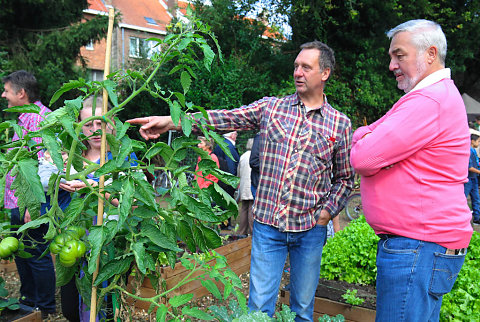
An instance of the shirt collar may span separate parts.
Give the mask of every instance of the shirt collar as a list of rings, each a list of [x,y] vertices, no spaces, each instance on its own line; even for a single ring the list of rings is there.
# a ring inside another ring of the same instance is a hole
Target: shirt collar
[[[327,106],[328,102],[326,95],[324,93],[324,101],[322,105],[317,107],[309,107],[305,106],[305,110],[306,114],[307,114],[312,111],[318,111],[323,118],[323,111],[324,111],[326,104]]]
[[[451,77],[451,72],[450,68],[443,68],[429,75],[420,81],[410,92],[417,90],[419,90],[434,84],[444,79],[450,79]]]

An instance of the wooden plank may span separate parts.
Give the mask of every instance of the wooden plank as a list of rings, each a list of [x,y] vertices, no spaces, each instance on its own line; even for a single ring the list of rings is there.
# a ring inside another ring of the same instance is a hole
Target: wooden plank
[[[1,260],[0,265],[0,272],[2,272],[4,274],[15,272],[17,271],[16,265],[14,261]]]
[[[218,253],[226,257],[229,267],[238,275],[248,272],[250,268],[251,237],[247,237],[216,249],[214,250]],[[167,286],[167,290],[177,285],[189,272],[179,263],[173,270],[169,267],[163,268],[161,270],[161,278],[165,279]],[[169,294],[169,297],[182,294],[193,293],[195,298],[199,298],[208,294],[208,290],[201,285],[201,281],[193,281],[180,287]],[[145,279],[139,291],[141,297],[151,297],[155,295],[155,292],[149,279]],[[149,304],[148,302],[140,301],[135,301],[135,307],[142,309],[148,310]],[[223,285],[219,282],[215,282],[221,291],[223,291]],[[192,276],[197,276],[201,274],[201,272],[197,272]]]
[[[227,245],[222,246],[214,250],[219,254],[225,256],[228,260],[229,255],[238,251],[246,252],[250,253],[251,247],[251,236],[245,238],[237,240]],[[165,267],[161,268],[161,273],[164,279],[168,279],[174,276],[184,274],[181,276],[185,276],[187,271],[181,264],[177,264],[173,270],[171,267]]]
[[[15,320],[12,321],[16,322],[42,322],[42,320],[41,311],[40,311],[36,310],[38,311],[34,311],[31,313]]]
[[[341,314],[345,317],[346,321],[357,322],[375,322],[375,311],[365,308],[342,303],[329,300],[323,298],[315,297],[314,308],[314,320],[318,320],[319,317],[327,314],[331,316],[335,316]],[[284,290],[280,290],[280,302],[289,305],[289,292]]]

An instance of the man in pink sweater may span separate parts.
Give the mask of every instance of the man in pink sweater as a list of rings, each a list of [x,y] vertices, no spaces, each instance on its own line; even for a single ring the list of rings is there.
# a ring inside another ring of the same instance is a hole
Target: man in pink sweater
[[[370,125],[359,128],[354,132],[350,163],[361,176],[361,193],[366,219],[380,238],[377,254],[377,321],[438,321],[442,296],[450,291],[463,264],[465,253],[472,234],[471,215],[465,198],[463,184],[467,181],[470,139],[464,103],[450,76],[450,69],[444,67],[447,45],[445,36],[439,24],[425,20],[411,20],[394,28],[387,33],[391,41],[389,52],[391,59],[389,67],[396,78],[399,88],[406,93],[382,118]]]

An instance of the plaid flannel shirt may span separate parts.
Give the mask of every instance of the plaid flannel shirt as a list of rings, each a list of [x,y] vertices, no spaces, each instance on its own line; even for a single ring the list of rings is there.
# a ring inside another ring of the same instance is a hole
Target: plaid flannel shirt
[[[39,101],[37,101],[33,104],[35,104],[41,108],[40,112],[39,114],[31,113],[23,113],[19,115],[18,125],[23,127],[23,136],[29,131],[35,131],[39,129],[38,125],[44,118],[46,113],[51,112],[52,111],[45,106]],[[11,186],[15,178],[7,174],[5,184],[4,203],[4,207],[8,209],[18,208],[17,202],[18,198],[14,195],[15,191],[10,189]],[[12,138],[12,142],[20,139],[18,135],[15,133]],[[37,137],[32,139],[37,143],[41,143],[42,139]],[[43,152],[38,152],[38,158],[43,157]]]
[[[353,172],[349,160],[351,145],[351,122],[347,117],[330,106],[325,97],[325,103],[320,108],[308,111],[296,93],[283,98],[264,98],[249,105],[232,110],[224,110],[208,111],[209,123],[220,131],[243,130],[260,130],[260,179],[254,206],[254,217],[257,221],[276,227],[281,231],[299,232],[314,228],[323,208],[335,217],[344,206],[353,184]]]

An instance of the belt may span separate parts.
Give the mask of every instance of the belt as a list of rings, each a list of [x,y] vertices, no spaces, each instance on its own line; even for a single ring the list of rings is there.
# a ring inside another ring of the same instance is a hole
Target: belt
[[[392,234],[377,234],[377,235],[380,239],[385,240],[393,238],[403,237],[401,236],[400,236]]]

